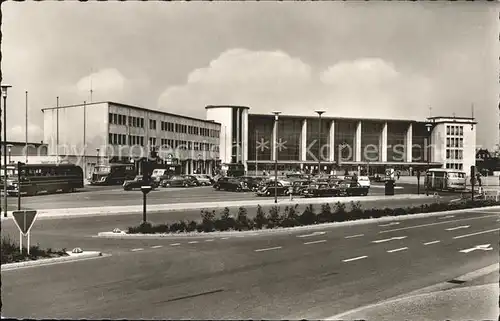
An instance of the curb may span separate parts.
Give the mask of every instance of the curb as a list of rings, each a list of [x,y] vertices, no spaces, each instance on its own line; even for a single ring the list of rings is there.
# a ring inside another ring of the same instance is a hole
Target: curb
[[[107,215],[132,214],[142,213],[143,209],[142,205],[133,205],[131,206],[90,207],[78,208],[48,209],[42,209],[37,211],[37,219],[52,219],[74,217],[83,217]],[[264,199],[239,201],[191,203],[159,204],[149,205],[147,208],[148,213],[181,211],[188,210],[214,209],[227,207],[231,208],[243,206],[271,206],[275,205],[273,198],[262,198]],[[297,198],[291,201],[288,199],[282,199],[278,201],[277,205],[281,206],[301,204],[343,203],[347,203],[359,201],[361,202],[391,200],[430,199],[435,198],[431,196],[408,194],[401,194],[392,196],[379,195],[375,196],[343,197],[309,198]],[[8,218],[1,217],[1,220],[7,220],[12,218],[12,211],[8,211]]]
[[[306,230],[325,229],[323,228],[350,226],[393,221],[403,221],[418,218],[426,218],[444,215],[477,212],[478,210],[495,209],[500,210],[500,206],[491,206],[472,209],[457,210],[418,214],[411,214],[403,216],[388,216],[379,218],[361,219],[349,221],[318,224],[285,228],[266,229],[247,231],[235,231],[213,232],[204,233],[202,232],[187,233],[171,234],[128,234],[122,231],[120,233],[108,232],[100,232],[94,237],[116,239],[168,239],[187,238],[220,237],[224,237],[237,235],[254,236],[271,233],[285,233]],[[490,214],[499,214],[493,212]]]
[[[96,251],[85,251],[81,253],[75,254],[68,251],[68,256],[60,257],[45,259],[41,259],[29,261],[10,263],[1,265],[1,272],[6,271],[18,269],[23,268],[39,266],[48,265],[58,263],[77,261],[81,260],[94,258],[103,257],[103,253]]]

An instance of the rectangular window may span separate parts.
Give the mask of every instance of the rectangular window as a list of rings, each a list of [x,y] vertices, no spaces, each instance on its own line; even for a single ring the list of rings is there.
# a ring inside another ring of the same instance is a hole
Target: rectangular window
[[[460,126],[459,131],[460,129],[459,134],[461,136],[463,136],[463,126]]]
[[[112,141],[113,135],[114,134],[110,133],[108,135],[108,143],[112,145],[114,143]]]
[[[450,151],[448,148],[446,151],[446,159],[449,159],[450,157]]]
[[[111,124],[113,121],[113,114],[111,113],[107,114],[109,115],[108,122]]]
[[[140,118],[140,127],[143,128],[144,128],[144,118]]]
[[[450,139],[448,136],[447,140],[446,147],[450,147]]]

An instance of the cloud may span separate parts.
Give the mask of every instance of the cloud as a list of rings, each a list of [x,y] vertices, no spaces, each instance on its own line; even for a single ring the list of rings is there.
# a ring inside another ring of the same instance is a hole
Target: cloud
[[[159,108],[166,111],[192,115],[200,117],[200,113],[207,104],[233,104],[250,106],[253,113],[268,113],[274,109],[291,114],[311,114],[314,109],[321,108],[331,115],[338,115],[354,117],[372,117],[405,118],[425,117],[426,101],[429,95],[430,81],[424,77],[405,73],[398,70],[395,65],[380,58],[362,58],[350,61],[341,61],[318,72],[314,72],[310,66],[299,58],[293,57],[282,51],[252,51],[245,49],[232,49],[224,52],[205,67],[194,70],[188,76],[185,84],[166,88],[160,96],[158,102]]]
[[[25,130],[25,126],[15,126],[7,130],[7,140],[9,141],[24,142],[26,137]],[[28,142],[31,143],[38,142],[43,136],[43,130],[37,125],[29,123],[28,128]]]

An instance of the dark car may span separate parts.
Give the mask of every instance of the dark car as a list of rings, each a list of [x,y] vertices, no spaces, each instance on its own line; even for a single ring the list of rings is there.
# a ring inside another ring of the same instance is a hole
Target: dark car
[[[263,178],[257,177],[245,176],[238,178],[242,181],[247,184],[249,190],[256,191],[258,188]]]
[[[249,190],[249,187],[247,183],[239,178],[231,177],[222,177],[215,183],[213,187],[217,190],[234,191],[240,192],[245,190]]]
[[[140,189],[142,185],[143,186],[150,186],[154,189],[158,186],[156,182],[153,179],[149,178],[145,178],[141,175],[137,175],[134,180],[129,180],[124,182],[123,185],[123,189],[127,191],[135,189]]]
[[[266,184],[258,189],[256,194],[259,196],[273,196],[275,193],[275,183],[274,181]],[[289,195],[291,187],[292,187],[290,182],[286,181],[282,181],[278,180],[276,184],[277,195]]]
[[[326,182],[315,182],[317,183],[312,183],[305,191],[304,189],[303,195],[306,197],[329,197],[336,196],[340,195],[341,191],[336,185],[330,184]]]
[[[291,182],[292,188],[292,194],[295,195],[302,195],[304,191],[308,188],[311,183],[311,181],[309,180],[302,179],[298,180],[295,180]]]
[[[350,181],[343,181],[338,184],[338,189],[340,190],[340,194],[346,196],[364,196],[368,195],[369,189],[368,187],[361,186],[358,182]]]
[[[196,186],[196,181],[188,176],[182,175],[176,175],[174,176],[173,176],[169,179],[162,181],[162,186],[165,187],[189,187]]]

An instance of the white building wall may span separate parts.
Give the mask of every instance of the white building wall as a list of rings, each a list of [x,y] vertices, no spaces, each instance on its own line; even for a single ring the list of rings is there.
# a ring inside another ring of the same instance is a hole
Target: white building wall
[[[206,120],[212,120],[221,124],[222,126],[220,136],[220,159],[222,163],[230,163],[231,159],[231,150],[233,138],[232,135],[232,107],[228,106],[227,108],[220,107],[214,108],[210,108],[206,109]]]
[[[329,161],[332,162],[334,161],[335,145],[334,147],[335,141],[335,122],[333,119],[330,123],[329,132],[329,142],[328,140],[329,146]]]
[[[477,125],[472,126],[468,124],[464,126],[464,140],[463,159],[464,169],[468,174],[470,171],[470,167],[476,165],[476,148],[477,144],[476,141],[476,137]]]
[[[305,161],[307,157],[307,119],[303,119],[302,123],[301,134],[301,142],[300,159],[301,161]]]
[[[245,171],[248,172],[248,163],[247,165],[248,157],[248,150],[249,146],[248,141],[248,109],[244,108],[242,112],[242,136],[243,134],[242,141],[242,161],[245,167]]]
[[[356,134],[355,141],[355,161],[357,162],[361,162],[362,158],[361,142],[362,136],[362,122],[360,119],[357,124]]]
[[[410,123],[408,127],[408,129],[406,133],[406,162],[412,162],[412,158],[413,138],[413,125]]]
[[[386,121],[383,126],[383,129],[381,135],[381,141],[380,146],[381,150],[380,153],[381,157],[380,158],[382,162],[387,162],[387,138],[388,124]]]

